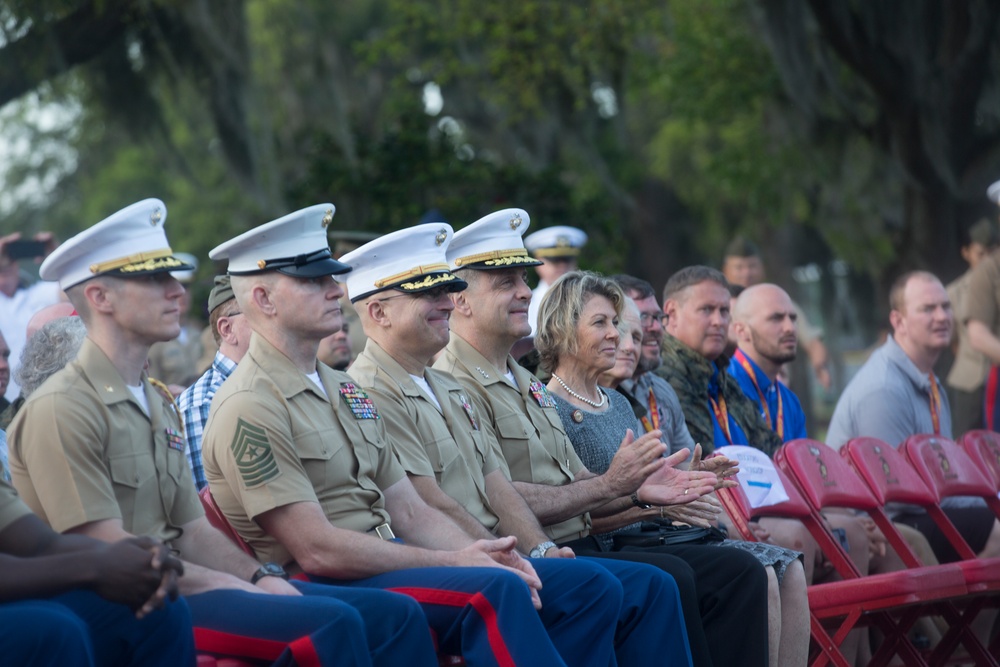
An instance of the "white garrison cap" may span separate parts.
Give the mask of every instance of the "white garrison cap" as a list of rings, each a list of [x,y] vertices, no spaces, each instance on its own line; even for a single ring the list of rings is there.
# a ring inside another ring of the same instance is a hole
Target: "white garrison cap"
[[[453,229],[447,223],[428,223],[400,230],[380,237],[342,256],[340,260],[352,267],[351,273],[346,277],[346,287],[352,302],[384,290],[395,290],[407,293],[422,292],[445,284],[452,291],[461,291],[468,284],[450,271],[445,253],[453,236]]]
[[[276,271],[295,277],[312,278],[349,272],[351,267],[332,259],[327,239],[327,228],[332,221],[335,210],[334,204],[326,203],[305,208],[254,228],[214,248],[208,255],[214,260],[229,259],[228,274],[233,275],[247,275],[270,271]]]
[[[456,232],[447,250],[447,260],[452,270],[467,268],[487,270],[504,268],[512,266],[536,266],[542,262],[530,257],[525,249],[522,237],[530,225],[530,218],[526,211],[516,208],[501,210],[487,215]]]
[[[531,234],[524,239],[524,244],[527,250],[537,257],[541,258],[572,257],[578,256],[582,247],[586,244],[588,238],[585,232],[577,228],[568,226],[554,226],[545,228]]]
[[[64,290],[99,275],[111,275],[126,277],[173,271],[189,270],[193,267],[175,256],[168,243],[164,228],[167,215],[166,207],[160,199],[151,198],[133,204],[115,213],[64,242],[44,260],[40,268],[40,278],[49,281],[57,281]]]
[[[990,200],[1000,205],[1000,181],[996,181],[989,186],[987,190],[987,195]]]

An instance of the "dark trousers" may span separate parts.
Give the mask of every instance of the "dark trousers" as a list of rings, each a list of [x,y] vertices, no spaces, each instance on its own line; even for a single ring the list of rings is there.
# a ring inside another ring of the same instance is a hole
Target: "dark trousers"
[[[76,591],[44,600],[29,600],[0,604],[0,633],[3,645],[3,664],[48,667],[68,667],[185,666],[194,665],[195,657],[190,613],[183,599],[174,602],[140,620],[126,606],[109,602],[88,591]]]
[[[309,665],[365,667],[387,667],[406,664],[423,667],[435,667],[437,660],[427,623],[419,606],[409,597],[380,590],[353,589],[292,581],[303,596],[265,595],[229,589],[215,590],[186,597],[196,629],[203,628],[231,636],[232,654],[239,656],[241,645],[264,641],[284,645],[275,666]]]
[[[767,619],[767,579],[762,565],[749,553],[727,547],[694,545],[681,545],[638,548],[629,547],[621,551],[603,551],[600,543],[592,536],[561,544],[570,547],[579,555],[646,563],[657,567],[673,576],[679,589],[694,665],[722,667],[737,665],[744,667],[764,666],[768,664]]]
[[[527,586],[516,574],[496,568],[434,567],[397,570],[358,580],[337,580],[311,575],[311,581],[364,590],[379,588],[406,594],[418,601],[429,624],[434,629],[443,652],[463,655],[468,664],[490,667],[508,664],[556,667],[615,665],[614,636],[622,602],[622,588],[606,571],[593,565],[573,569],[556,568],[554,563],[539,568],[545,583],[540,593],[543,605],[540,612],[534,609]],[[396,665],[410,664],[403,660]]]

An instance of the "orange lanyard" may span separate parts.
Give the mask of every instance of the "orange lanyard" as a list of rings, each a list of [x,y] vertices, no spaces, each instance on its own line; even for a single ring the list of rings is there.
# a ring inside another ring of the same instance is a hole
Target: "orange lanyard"
[[[752,382],[759,396],[762,411],[767,422],[777,434],[782,441],[784,440],[783,405],[779,388],[775,383],[774,387],[777,399],[777,423],[773,422],[771,416],[767,400],[756,379],[755,371],[749,361],[741,350],[737,349],[734,356],[743,369],[747,374]],[[937,423],[935,415],[935,424]]]
[[[940,412],[941,400],[935,376],[932,372],[929,375],[931,389],[930,396],[930,408],[934,434],[940,436]]]
[[[727,409],[725,400],[720,391],[718,402],[709,395],[709,400],[713,409],[717,421],[729,444],[734,444],[731,436]]]
[[[644,416],[641,417],[641,422],[644,427],[646,433],[650,432],[655,429],[659,429],[660,423],[660,418],[656,399],[652,388],[649,389],[648,397],[649,413],[650,417]]]

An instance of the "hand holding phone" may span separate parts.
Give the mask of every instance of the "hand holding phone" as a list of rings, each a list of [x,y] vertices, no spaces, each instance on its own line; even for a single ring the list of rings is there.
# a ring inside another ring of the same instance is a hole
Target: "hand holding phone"
[[[12,260],[44,257],[46,253],[46,243],[42,241],[30,240],[14,240],[7,243],[3,246],[3,253],[7,258]]]

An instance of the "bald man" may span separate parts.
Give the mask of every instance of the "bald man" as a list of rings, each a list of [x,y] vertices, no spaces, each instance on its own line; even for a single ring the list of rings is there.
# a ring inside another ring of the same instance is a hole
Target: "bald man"
[[[26,340],[30,340],[35,333],[40,330],[48,323],[57,319],[76,315],[75,307],[67,301],[60,301],[56,303],[46,306],[35,313],[28,322],[26,330]]]
[[[797,329],[797,312],[789,295],[781,288],[773,284],[761,283],[744,289],[735,301],[732,313],[733,324],[731,331],[735,336],[738,347],[730,360],[728,369],[731,376],[736,379],[744,393],[757,405],[762,416],[783,441],[807,437],[805,417],[797,396],[777,378],[782,366],[796,358],[798,344]]]

